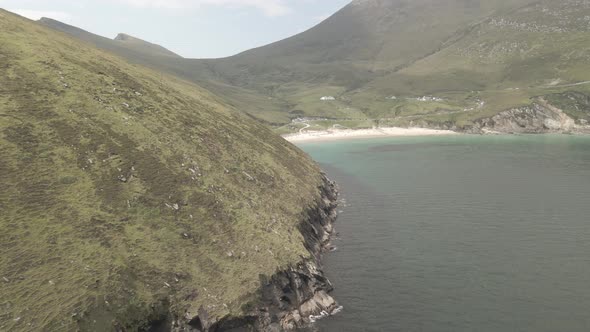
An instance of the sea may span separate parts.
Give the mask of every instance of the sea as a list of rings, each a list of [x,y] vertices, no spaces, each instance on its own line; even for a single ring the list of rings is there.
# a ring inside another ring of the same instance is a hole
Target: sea
[[[324,269],[335,287],[333,295],[343,308],[342,312],[317,322],[319,331],[567,331],[590,331],[590,137],[559,135],[517,136],[459,136],[401,137],[299,143],[300,147],[319,163],[332,179],[338,182],[342,195],[335,244],[337,250],[324,256]]]

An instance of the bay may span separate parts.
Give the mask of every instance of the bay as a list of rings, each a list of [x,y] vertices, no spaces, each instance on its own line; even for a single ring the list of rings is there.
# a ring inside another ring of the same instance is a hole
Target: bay
[[[339,315],[318,322],[321,331],[589,331],[590,324],[590,138],[571,136],[466,136],[404,137],[309,143],[299,145],[316,160],[340,186],[345,203],[337,224],[338,238],[333,242],[339,249],[325,257],[325,270],[336,288],[334,295],[344,309]]]

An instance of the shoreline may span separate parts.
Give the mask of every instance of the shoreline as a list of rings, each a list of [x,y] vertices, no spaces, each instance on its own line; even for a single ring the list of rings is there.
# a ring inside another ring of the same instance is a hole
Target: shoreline
[[[315,203],[305,209],[298,228],[303,238],[304,245],[310,255],[309,257],[301,256],[301,260],[278,270],[272,275],[268,276],[260,275],[261,283],[255,291],[259,296],[254,303],[244,303],[247,310],[237,316],[230,315],[222,317],[210,316],[206,309],[201,306],[197,315],[185,320],[180,319],[175,322],[179,327],[173,331],[192,331],[194,326],[200,327],[199,331],[209,332],[239,329],[268,332],[273,331],[289,331],[312,328],[317,320],[337,314],[343,309],[331,295],[334,288],[329,279],[325,276],[322,263],[323,255],[329,252],[331,247],[331,241],[335,232],[335,223],[338,216],[339,192],[337,184],[331,180],[322,172],[322,183],[319,187],[320,191]]]
[[[298,133],[283,135],[283,138],[292,143],[318,142],[329,141],[334,141],[358,138],[400,137],[425,136],[436,136],[457,135],[461,135],[461,133],[448,130],[440,130],[424,128],[419,128],[385,127],[383,128],[361,129],[334,129],[319,131],[306,131]]]

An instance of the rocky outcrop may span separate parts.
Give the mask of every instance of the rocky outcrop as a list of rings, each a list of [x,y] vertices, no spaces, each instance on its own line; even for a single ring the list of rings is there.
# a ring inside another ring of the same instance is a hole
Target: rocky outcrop
[[[471,134],[544,134],[553,133],[576,134],[590,134],[590,126],[588,120],[581,118],[574,119],[561,109],[553,105],[543,97],[539,97],[530,105],[509,109],[501,112],[491,117],[478,119],[469,124],[463,125],[459,125],[454,121],[438,122],[426,121],[412,122],[411,125],[440,130],[448,130]],[[576,104],[575,107],[580,108]]]
[[[470,131],[480,133],[498,132],[505,133],[546,133],[572,131],[575,127],[575,122],[559,109],[552,107],[542,99],[538,102],[531,105],[512,109],[501,112],[490,118],[486,118],[476,121]]]
[[[477,120],[472,126],[464,128],[464,132],[481,134],[496,133],[510,133],[533,134],[556,133],[590,133],[590,128],[577,122],[560,109],[552,105],[543,98],[538,98],[532,105],[515,108],[501,112],[492,117]]]
[[[329,315],[340,309],[337,303],[329,294],[334,288],[321,269],[321,258],[323,253],[330,248],[330,239],[334,230],[333,225],[337,217],[338,191],[335,183],[329,180],[324,173],[321,191],[321,197],[305,213],[299,228],[305,239],[305,245],[311,254],[311,258],[304,259],[298,264],[281,271],[270,277],[260,275],[259,303],[248,305],[242,317],[226,317],[219,320],[209,316],[205,309],[201,308],[197,317],[185,317],[166,324],[165,328],[158,329],[158,331],[186,332],[253,331],[286,331],[307,327],[320,317]]]

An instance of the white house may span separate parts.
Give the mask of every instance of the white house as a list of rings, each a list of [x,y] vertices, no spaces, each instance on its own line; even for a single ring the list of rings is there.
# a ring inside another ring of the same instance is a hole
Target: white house
[[[415,98],[414,100],[420,101],[423,102],[429,102],[434,101],[439,102],[444,100],[441,98],[430,96],[422,96],[424,97]]]
[[[319,99],[322,101],[332,101],[336,100],[336,98],[332,96],[324,96]]]

